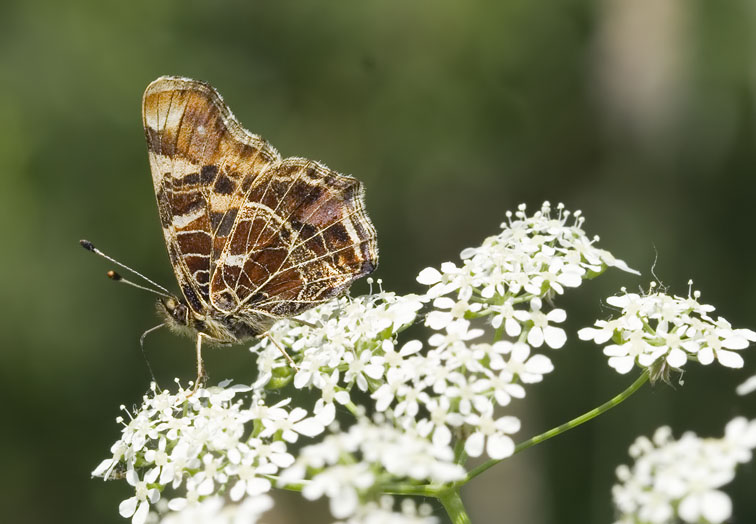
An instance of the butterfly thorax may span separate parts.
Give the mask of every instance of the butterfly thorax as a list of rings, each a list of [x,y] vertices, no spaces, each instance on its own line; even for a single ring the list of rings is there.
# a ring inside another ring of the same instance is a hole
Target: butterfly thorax
[[[220,314],[216,311],[208,311],[204,313],[193,311],[184,300],[174,297],[159,299],[157,306],[158,311],[170,328],[177,333],[195,337],[198,332],[207,335],[210,343],[234,343],[254,338],[268,329],[275,319],[262,315],[255,314],[248,311],[243,314],[227,315]]]

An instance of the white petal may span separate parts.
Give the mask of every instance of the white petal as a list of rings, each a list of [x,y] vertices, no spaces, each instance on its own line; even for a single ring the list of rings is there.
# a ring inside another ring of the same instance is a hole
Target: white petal
[[[340,490],[338,494],[330,499],[330,508],[333,516],[339,519],[347,517],[353,514],[357,507],[358,502],[357,493],[353,488],[345,486]]]
[[[400,356],[406,357],[407,356],[416,353],[422,349],[422,342],[418,340],[412,340],[403,345],[399,352]]]
[[[154,483],[155,481],[158,477],[160,471],[160,467],[155,467],[150,470],[146,473],[144,477],[144,481],[148,484]]]
[[[268,479],[256,477],[251,479],[247,480],[247,494],[254,496],[269,492],[271,488],[271,483]]]
[[[714,359],[714,353],[712,347],[706,346],[697,353],[697,357],[700,363],[704,365],[707,365],[712,363]]]
[[[517,417],[513,416],[504,416],[496,420],[495,427],[500,431],[506,433],[515,433],[520,430],[521,426],[521,422]]]
[[[168,508],[173,511],[179,511],[183,509],[187,506],[187,499],[182,497],[176,497],[178,498],[171,499],[168,503]]]
[[[469,436],[465,443],[465,451],[469,456],[473,457],[477,457],[481,455],[483,451],[484,447],[484,435],[480,432],[476,432]]]
[[[438,425],[433,434],[432,441],[433,445],[438,447],[447,446],[451,440],[451,432],[447,426],[443,425]]]
[[[732,368],[742,368],[744,365],[744,360],[738,353],[731,351],[721,349],[716,352],[717,360],[724,366]]]
[[[433,307],[437,309],[452,309],[455,304],[454,300],[448,297],[438,297],[433,302]]]
[[[142,501],[134,514],[132,518],[132,524],[144,524],[148,516],[149,512],[149,503],[146,501]]]
[[[244,495],[246,491],[246,484],[243,480],[238,480],[234,485],[229,492],[230,499],[235,502],[240,500]]]
[[[131,517],[134,513],[136,509],[137,505],[137,500],[136,496],[127,499],[123,501],[119,504],[119,513],[122,517],[127,518]]]
[[[622,345],[613,344],[605,347],[603,350],[604,355],[612,357],[617,357],[626,356],[627,354],[626,348]]]
[[[440,272],[434,268],[429,267],[422,270],[418,275],[416,279],[419,283],[426,285],[430,285],[434,284],[438,282],[443,278]]]
[[[450,312],[446,311],[432,311],[427,315],[425,324],[429,327],[434,330],[441,330],[445,328],[454,318]]]
[[[91,476],[101,477],[110,467],[115,461],[111,458],[103,460],[91,473]]]
[[[729,497],[724,493],[715,490],[703,494],[701,502],[701,514],[707,521],[713,524],[718,524],[730,518],[732,511],[732,503]]]
[[[292,429],[298,433],[310,437],[316,436],[324,431],[324,426],[320,423],[313,417],[310,417],[299,422],[293,425]]]
[[[741,384],[736,388],[737,395],[746,395],[756,390],[756,375],[754,375]]]
[[[365,366],[364,371],[367,376],[375,380],[382,378],[384,373],[385,369],[383,365],[378,363],[379,362],[375,362]],[[375,359],[376,361],[379,359]]]
[[[335,407],[333,403],[326,403],[316,414],[317,422],[324,426],[328,426],[335,418]]]
[[[722,342],[722,347],[729,349],[746,349],[749,345],[749,341],[745,338],[737,335],[733,335],[724,339]]]
[[[666,358],[667,363],[671,366],[675,368],[681,368],[687,361],[687,356],[685,352],[678,348],[673,348],[669,353]]]
[[[514,453],[515,445],[511,438],[505,435],[495,434],[488,436],[486,450],[490,458],[495,459],[501,459],[510,456]]]
[[[208,495],[212,493],[214,488],[213,478],[207,478],[201,482],[197,488],[197,492],[201,495]]]
[[[564,322],[566,319],[566,314],[565,310],[561,309],[554,309],[547,314],[546,317],[548,321],[558,323]]]
[[[545,340],[548,346],[553,349],[558,349],[563,347],[567,339],[565,331],[563,329],[551,326],[547,326],[545,329]]]
[[[608,361],[609,365],[615,369],[618,373],[622,374],[626,374],[633,368],[634,362],[634,358],[627,356],[622,357],[610,357]]]
[[[528,334],[527,341],[531,346],[538,348],[543,344],[544,339],[542,329],[537,327],[533,327]]]
[[[541,375],[548,373],[554,370],[554,367],[551,361],[546,355],[536,354],[527,361],[525,368],[529,373],[533,373]]]
[[[507,318],[505,324],[505,331],[509,337],[517,337],[521,332],[521,327],[520,323],[513,318]]]
[[[700,514],[700,507],[698,498],[694,493],[685,497],[680,503],[678,507],[678,515],[685,521],[691,523],[698,521]]]
[[[558,276],[558,281],[565,286],[570,287],[579,287],[582,281],[580,274],[575,272],[570,271],[562,273]]]

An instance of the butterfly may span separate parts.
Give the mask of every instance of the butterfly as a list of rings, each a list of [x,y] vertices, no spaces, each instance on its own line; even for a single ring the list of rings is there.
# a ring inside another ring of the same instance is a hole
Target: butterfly
[[[142,115],[157,206],[169,256],[182,296],[165,296],[158,300],[158,311],[172,330],[197,337],[198,381],[203,372],[201,357],[202,340],[217,344],[235,343],[261,336],[278,319],[294,316],[345,292],[355,280],[374,271],[378,261],[376,232],[364,209],[364,188],[358,179],[335,172],[319,162],[297,157],[282,159],[276,149],[263,138],[244,129],[214,88],[205,82],[166,75],[150,83],[143,96]]]

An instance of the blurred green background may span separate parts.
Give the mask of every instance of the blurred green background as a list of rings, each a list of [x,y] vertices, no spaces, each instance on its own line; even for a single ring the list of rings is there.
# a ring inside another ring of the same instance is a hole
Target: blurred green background
[[[551,355],[557,369],[517,407],[524,439],[598,405],[634,380],[611,371],[597,347],[576,341],[575,330],[609,314],[601,301],[624,285],[634,290],[658,276],[676,294],[686,294],[689,278],[734,326],[756,328],[756,251],[753,231],[756,218],[756,3],[751,0],[469,1],[139,1],[122,2],[7,0],[0,7],[0,222],[3,243],[0,387],[2,399],[0,506],[4,522],[123,522],[116,509],[130,487],[88,477],[119,434],[118,406],[138,404],[150,380],[137,344],[140,333],[156,324],[152,296],[109,283],[103,273],[112,266],[85,253],[76,242],[82,237],[175,290],[158,221],[140,118],[143,88],[158,75],[178,74],[213,82],[245,126],[269,139],[285,156],[308,156],[365,181],[368,209],[378,230],[382,264],[375,276],[400,293],[420,290],[413,278],[421,268],[457,258],[459,251],[496,232],[507,211],[525,201],[533,211],[545,199],[584,211],[588,233],[601,235],[601,245],[644,273],[640,279],[614,270],[557,301],[568,310],[572,343]],[[475,480],[462,492],[474,523],[609,523],[612,518],[610,487],[633,439],[663,424],[716,437],[734,415],[756,416],[754,397],[736,398],[732,388],[756,370],[756,356],[749,350],[746,371],[688,365],[684,387],[649,386],[619,408],[589,424],[517,456]],[[146,350],[161,384],[193,378],[193,343],[164,332],[149,337]],[[205,352],[211,379],[251,380],[250,357],[243,348]],[[749,463],[727,489],[735,501],[734,523],[756,522],[756,473]],[[291,494],[278,504],[270,522],[328,522],[322,505],[299,505]],[[367,291],[364,281],[353,292]]]

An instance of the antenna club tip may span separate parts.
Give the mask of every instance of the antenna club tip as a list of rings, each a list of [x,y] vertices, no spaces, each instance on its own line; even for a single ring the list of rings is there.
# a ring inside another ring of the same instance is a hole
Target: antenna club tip
[[[87,250],[93,252],[95,251],[95,247],[92,242],[91,242],[87,240],[83,239],[79,241],[79,242],[82,247]]]
[[[121,275],[116,272],[112,270],[111,270],[106,273],[106,274],[111,280],[118,281],[122,279]]]

